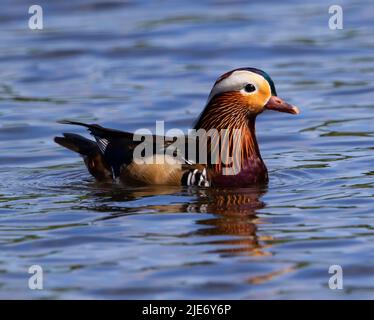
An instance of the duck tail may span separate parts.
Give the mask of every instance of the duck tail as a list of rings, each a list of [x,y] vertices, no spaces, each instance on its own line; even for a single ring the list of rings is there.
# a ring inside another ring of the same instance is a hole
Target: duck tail
[[[98,152],[98,147],[96,142],[88,139],[80,135],[71,133],[63,133],[63,137],[55,137],[54,140],[56,143],[66,148],[82,155],[83,156],[88,156]]]

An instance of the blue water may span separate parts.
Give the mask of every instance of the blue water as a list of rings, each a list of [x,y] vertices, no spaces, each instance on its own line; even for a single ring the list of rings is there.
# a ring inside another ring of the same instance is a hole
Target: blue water
[[[270,299],[374,299],[374,166],[374,99],[374,5],[372,1],[333,1],[344,9],[344,30],[329,30],[328,2],[319,0],[307,5],[304,1],[87,1],[37,1],[44,8],[44,30],[28,30],[28,1],[2,0],[0,17],[0,298],[47,298],[160,299],[181,298]],[[64,118],[99,123],[106,126],[130,131],[140,128],[154,129],[156,120],[165,120],[167,127],[187,130],[203,108],[211,86],[219,75],[231,69],[247,66],[265,69],[275,82],[279,96],[301,108],[299,117],[267,111],[257,121],[257,133],[263,157],[269,170],[270,180],[268,187],[235,190],[170,188],[165,187],[129,188],[97,184],[87,172],[81,158],[53,143],[53,137],[65,131],[87,134],[82,129],[60,125],[55,122]],[[44,269],[44,290],[28,289],[28,268],[36,263]],[[330,290],[328,267],[338,264],[343,268],[343,290]]]

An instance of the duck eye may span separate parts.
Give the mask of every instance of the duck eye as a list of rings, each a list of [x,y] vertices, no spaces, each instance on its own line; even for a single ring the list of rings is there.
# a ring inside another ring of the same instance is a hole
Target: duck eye
[[[252,84],[247,84],[244,88],[245,91],[250,93],[251,92],[255,91],[256,89],[256,87]]]

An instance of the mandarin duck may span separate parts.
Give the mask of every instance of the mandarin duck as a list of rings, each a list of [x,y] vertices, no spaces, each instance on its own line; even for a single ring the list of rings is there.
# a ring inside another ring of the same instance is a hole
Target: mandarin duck
[[[134,133],[105,128],[99,125],[65,120],[58,122],[86,127],[96,141],[71,133],[64,133],[62,137],[55,137],[55,142],[81,155],[90,173],[99,181],[119,181],[126,185],[187,185],[228,187],[232,186],[241,187],[257,184],[263,184],[268,182],[268,175],[266,166],[261,156],[255,133],[255,123],[257,115],[268,109],[293,114],[299,114],[299,109],[277,97],[275,86],[273,81],[268,74],[257,68],[239,68],[226,73],[217,79],[210,93],[205,107],[194,126],[194,130],[207,132],[214,130],[213,136],[208,136],[206,149],[199,149],[194,143],[190,144],[191,136],[183,136],[183,142],[185,150],[194,151],[187,154],[197,154],[197,158],[186,156],[186,152],[181,156],[177,156],[180,144],[176,147],[172,148],[175,138],[171,140],[157,135],[151,135],[142,140],[135,137]],[[141,144],[145,144],[145,139],[152,151],[152,161],[139,161],[138,157],[134,156],[136,150]],[[238,165],[237,169],[228,174],[224,169],[230,167],[225,160],[231,154],[231,167]],[[213,157],[212,153],[221,146],[221,152]],[[205,161],[200,161],[202,152],[206,150]],[[225,132],[218,140],[215,135],[220,132]],[[166,153],[167,147],[172,149],[172,155]],[[172,157],[174,162],[164,160]],[[163,142],[160,147],[159,141],[160,137]],[[223,151],[227,156],[221,156]]]

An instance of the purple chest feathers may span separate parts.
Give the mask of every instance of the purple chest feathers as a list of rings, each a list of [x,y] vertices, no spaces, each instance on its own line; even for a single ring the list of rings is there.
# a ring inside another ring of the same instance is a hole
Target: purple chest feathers
[[[246,159],[240,168],[239,173],[230,175],[224,174],[222,170],[212,177],[212,183],[214,186],[227,187],[246,187],[255,184],[268,183],[268,176],[267,169],[263,161],[260,157],[255,157]]]

